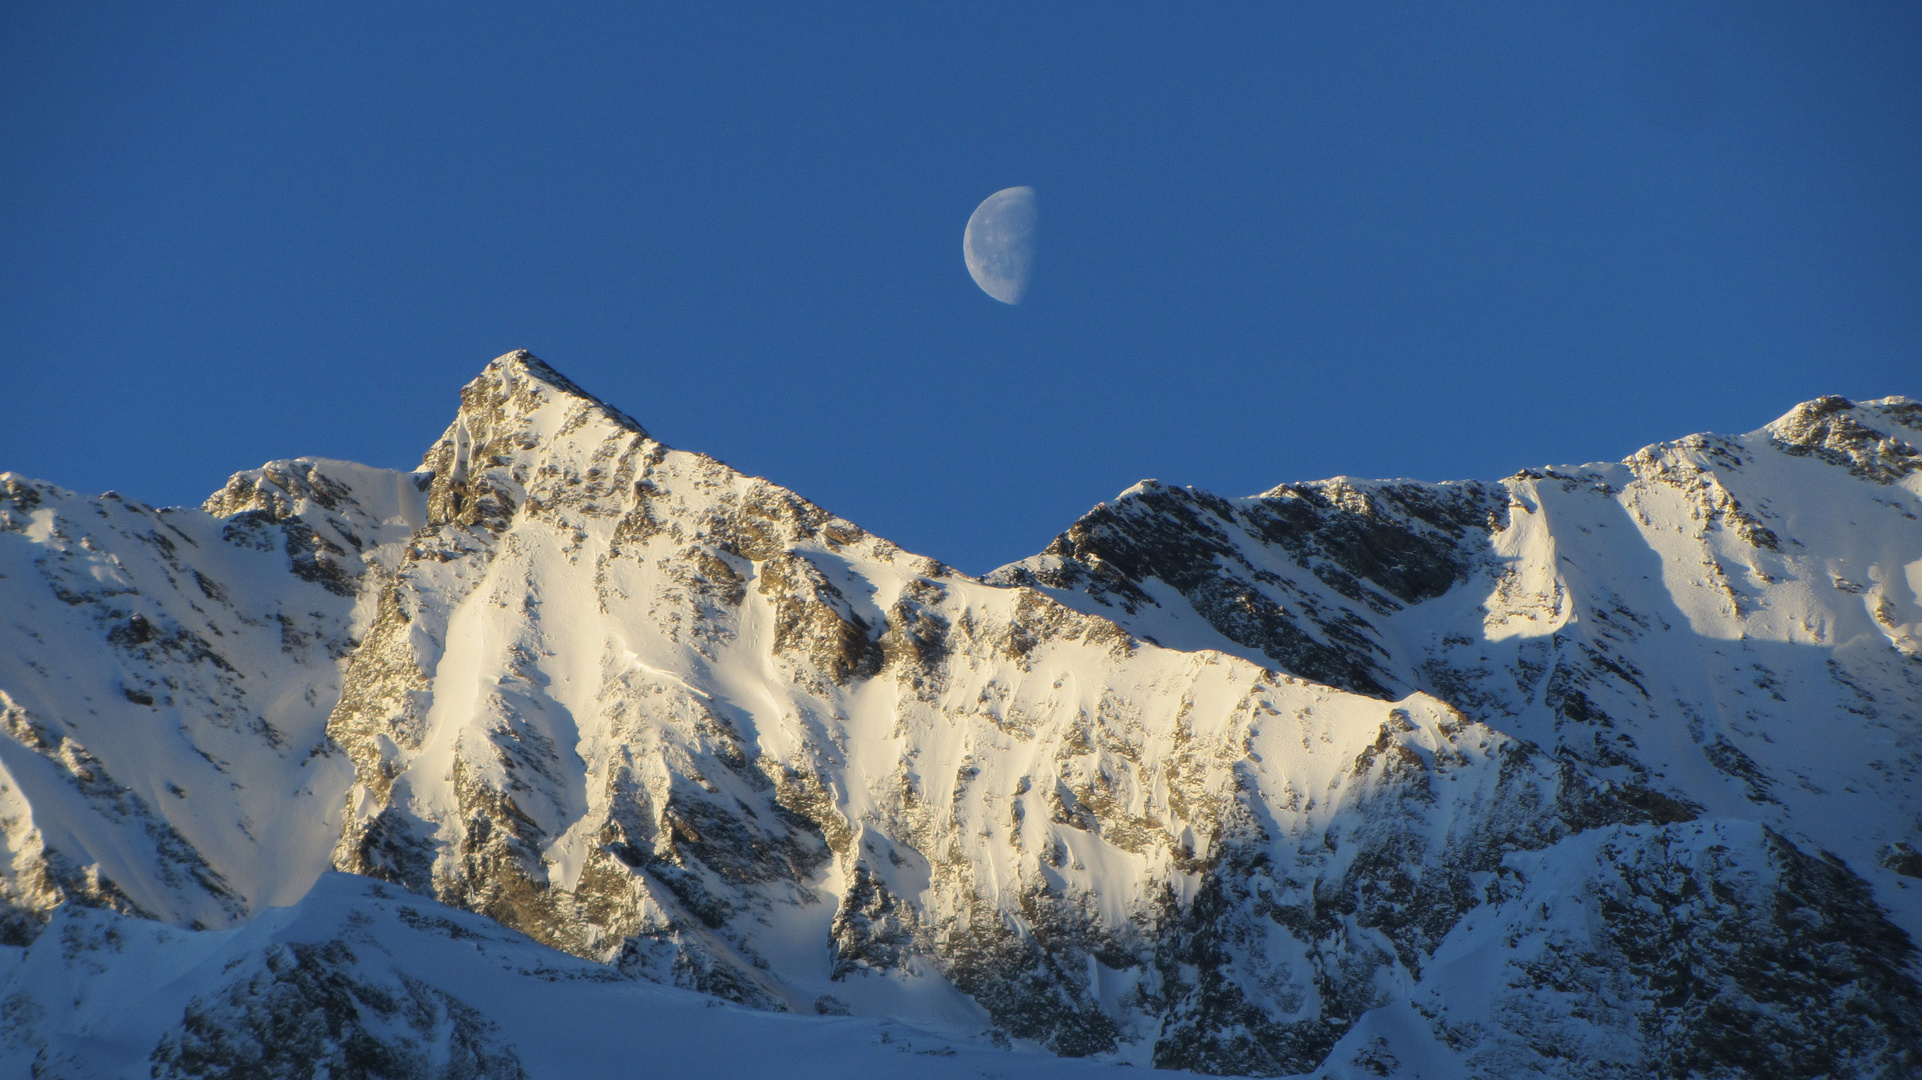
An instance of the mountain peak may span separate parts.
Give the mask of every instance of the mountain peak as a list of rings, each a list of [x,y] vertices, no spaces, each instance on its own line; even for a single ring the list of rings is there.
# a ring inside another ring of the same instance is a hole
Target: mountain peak
[[[494,419],[527,420],[543,409],[555,404],[583,406],[597,412],[617,426],[635,432],[643,430],[636,421],[583,388],[526,349],[516,349],[489,362],[480,374],[462,389],[461,414],[486,412]]]
[[[1922,471],[1922,451],[1915,445],[1922,442],[1922,404],[1901,395],[1859,402],[1832,395],[1799,404],[1762,430],[1780,450],[1795,456],[1808,456],[1848,468],[1853,474],[1886,485]]]
[[[460,407],[451,425],[423,458],[422,469],[435,475],[427,502],[430,523],[482,524],[498,529],[511,515],[530,470],[539,462],[578,444],[597,446],[613,438],[648,436],[635,420],[596,397],[523,348],[495,358],[462,390]]]

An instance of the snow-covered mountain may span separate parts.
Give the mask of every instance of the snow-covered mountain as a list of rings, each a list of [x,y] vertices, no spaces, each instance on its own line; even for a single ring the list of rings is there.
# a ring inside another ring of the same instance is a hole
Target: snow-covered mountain
[[[603,966],[555,952],[485,919],[359,877],[326,874],[296,905],[273,909],[232,930],[193,932],[75,904],[60,908],[33,947],[4,955],[9,1016],[31,1013],[32,1023],[12,1022],[0,1075],[190,1080],[273,1076],[576,1080],[581,1077],[654,1076],[840,1078],[851,1076],[1052,1078],[1112,1075],[1106,1067],[942,1039],[884,1019],[795,1017],[732,1005],[708,996],[621,977]]]
[[[112,1038],[118,1069],[190,1076],[192,1039],[242,1046],[263,1019],[233,1004],[269,985],[291,1009],[324,996],[352,1036],[426,1075],[538,1075],[499,1002],[550,991],[429,975],[445,942],[412,943],[435,899],[529,935],[501,953],[555,948],[597,964],[566,966],[547,1008],[607,1017],[671,1000],[622,976],[672,984],[764,1010],[880,1018],[962,1046],[999,1043],[1199,1072],[1349,1076],[1900,1076],[1922,1069],[1922,993],[1912,938],[1922,931],[1922,822],[1916,779],[1922,736],[1922,405],[1820,399],[1747,437],[1691,437],[1612,465],[1527,472],[1497,484],[1327,481],[1237,500],[1146,482],[1087,515],[1043,554],[978,580],[888,543],[768,482],[669,447],[531,356],[517,352],[489,364],[415,474],[305,458],[239,474],[199,510],[161,510],[0,476],[0,786],[5,932],[18,958],[0,1025],[12,1061],[93,1061],[81,1042]],[[108,1036],[83,987],[195,970]],[[817,1020],[857,1044],[870,1046],[877,1021]],[[419,1024],[370,1003],[413,996]]]

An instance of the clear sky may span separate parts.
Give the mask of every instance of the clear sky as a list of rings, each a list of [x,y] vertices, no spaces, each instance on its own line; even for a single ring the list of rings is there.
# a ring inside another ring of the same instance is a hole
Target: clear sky
[[[977,572],[1036,551],[1089,506],[1148,476],[1236,495],[1328,475],[1498,478],[1526,465],[1620,458],[1643,444],[1700,430],[1745,431],[1818,394],[1922,396],[1922,5],[1914,3],[1034,4],[486,4],[8,4],[0,12],[0,467],[94,493],[109,488],[156,503],[195,503],[234,470],[305,453],[410,469],[451,417],[459,387],[495,355],[526,346],[669,441],[775,480],[901,544]],[[1013,184],[1036,187],[1042,212],[1036,276],[1019,308],[996,303],[972,284],[961,258],[961,230],[980,199]]]

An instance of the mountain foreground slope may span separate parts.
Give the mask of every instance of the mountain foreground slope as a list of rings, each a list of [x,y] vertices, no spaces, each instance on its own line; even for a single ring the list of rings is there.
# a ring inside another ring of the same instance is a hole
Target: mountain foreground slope
[[[1147,481],[1079,521],[1044,553],[979,580],[897,547],[777,486],[651,439],[639,425],[524,352],[490,363],[416,473],[301,458],[238,474],[199,510],[160,510],[0,474],[0,931],[11,948],[0,1028],[8,1068],[66,1075],[308,1075],[261,1050],[300,1015],[327,1015],[316,1047],[358,1047],[332,1075],[567,1075],[565,1063],[523,1047],[512,1000],[588,1018],[671,1007],[644,979],[790,1016],[795,1039],[869,1058],[879,1019],[909,1027],[968,1059],[1011,1044],[1104,1061],[1247,1075],[1898,1077],[1922,1071],[1922,999],[1913,937],[1922,930],[1922,606],[1922,404],[1819,399],[1746,437],[1698,436],[1645,449],[1621,464],[1524,472],[1499,483],[1322,482],[1235,500]],[[461,933],[486,934],[559,989],[439,975]],[[118,979],[192,970],[113,1028],[86,1004]],[[731,1006],[724,1025],[661,1025],[659,1040],[778,1030]]]

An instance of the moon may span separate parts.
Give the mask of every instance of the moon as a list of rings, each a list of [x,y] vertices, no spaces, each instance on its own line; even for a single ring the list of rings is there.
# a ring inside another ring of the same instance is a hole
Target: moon
[[[981,289],[996,300],[1012,305],[1019,303],[1027,289],[1033,262],[1037,214],[1035,192],[1032,187],[1018,186],[1000,190],[982,202],[969,218],[964,234],[964,259],[972,278]]]

